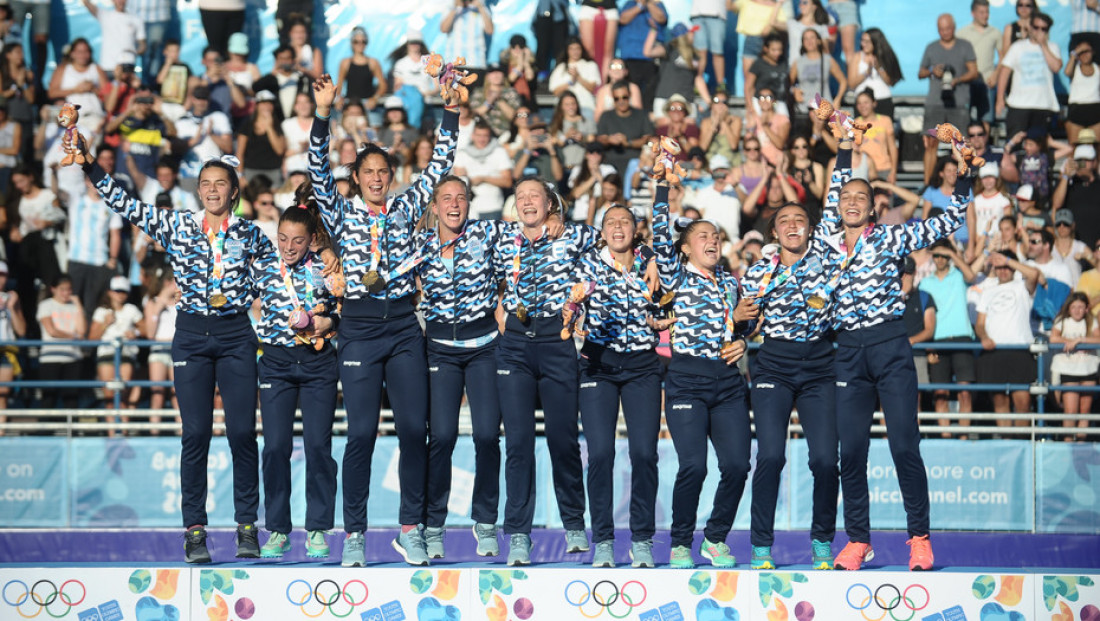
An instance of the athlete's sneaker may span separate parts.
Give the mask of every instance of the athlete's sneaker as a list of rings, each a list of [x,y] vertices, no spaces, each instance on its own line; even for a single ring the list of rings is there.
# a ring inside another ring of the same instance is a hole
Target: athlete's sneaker
[[[236,558],[260,558],[260,550],[258,542],[258,533],[254,524],[243,524],[238,525],[236,533],[237,545]]]
[[[671,549],[670,558],[670,567],[678,569],[691,569],[695,567],[690,546],[675,546]]]
[[[429,560],[426,549],[423,533],[419,525],[406,532],[402,529],[397,538],[391,542],[392,547],[402,556],[406,563],[415,566],[425,566],[429,565]]]
[[[637,568],[651,568],[655,567],[655,562],[653,557],[652,548],[653,545],[652,540],[643,540],[641,541],[632,541],[630,555],[632,562],[632,567]]]
[[[207,534],[203,526],[197,526],[185,532],[185,561],[192,564],[211,563],[211,558],[206,543]]]
[[[507,566],[521,566],[530,565],[530,561],[531,539],[529,535],[520,533],[515,533],[510,536],[510,546],[507,561]]]
[[[908,539],[906,543],[910,546],[910,554],[909,569],[912,571],[928,571],[932,569],[934,559],[929,536],[925,535]]]
[[[429,559],[440,559],[444,558],[444,537],[445,529],[441,527],[425,527],[423,533],[426,552]]]
[[[593,559],[592,566],[598,568],[615,568],[614,555],[614,540],[604,540],[596,543],[596,547]]]
[[[365,567],[365,538],[362,532],[347,533],[343,546],[341,566],[345,567]]]
[[[751,569],[775,569],[775,564],[771,552],[771,546],[752,546],[750,566]]]
[[[711,561],[713,566],[723,568],[734,567],[736,564],[736,558],[730,553],[730,549],[726,543],[722,542],[712,542],[704,537],[700,550],[700,554],[705,558]]]
[[[287,534],[276,532],[272,532],[260,551],[261,558],[281,558],[291,549],[291,543]]]
[[[306,553],[307,558],[328,558],[330,549],[325,536],[325,531],[319,530],[313,530],[307,532]]]
[[[498,556],[500,552],[497,536],[497,529],[495,524],[491,524],[475,523],[472,530],[477,542],[476,554],[480,556]]]
[[[834,562],[834,568],[848,570],[859,570],[864,562],[868,562],[874,558],[874,552],[872,546],[868,543],[855,542],[850,541],[837,556]]]
[[[833,568],[832,563],[833,558],[831,548],[831,542],[826,541],[812,540],[811,546],[812,548],[812,568],[818,570],[830,570]]]
[[[566,544],[566,554],[589,552],[590,547],[586,531],[582,530],[567,530],[565,534]]]

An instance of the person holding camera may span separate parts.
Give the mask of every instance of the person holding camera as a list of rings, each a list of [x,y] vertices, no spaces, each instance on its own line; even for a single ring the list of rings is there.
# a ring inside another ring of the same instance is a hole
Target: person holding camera
[[[145,22],[135,14],[126,12],[126,0],[112,0],[112,8],[100,8],[90,0],[82,0],[92,17],[98,20],[102,33],[99,64],[104,71],[114,71],[119,64],[127,63],[132,68],[140,55],[144,54],[146,43]]]
[[[1097,159],[1095,146],[1090,144],[1080,144],[1074,150],[1073,159],[1066,162],[1063,172],[1052,196],[1052,217],[1056,219],[1059,210],[1067,209],[1073,214],[1078,238],[1090,248],[1094,247],[1100,238],[1100,215],[1096,211],[1095,206],[1100,203],[1100,183],[1097,183]]]
[[[115,117],[107,123],[105,131],[109,134],[116,131],[120,134],[125,145],[123,150],[134,163],[142,175],[155,178],[157,163],[160,158],[163,139],[177,135],[175,126],[169,121],[158,114],[156,100],[151,91],[146,87],[140,87],[128,100],[124,114]]]

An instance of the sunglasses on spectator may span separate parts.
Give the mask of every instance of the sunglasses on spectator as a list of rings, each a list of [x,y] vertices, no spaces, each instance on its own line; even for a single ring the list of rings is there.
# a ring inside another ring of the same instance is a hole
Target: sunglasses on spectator
[[[809,144],[801,143],[802,144],[795,143],[797,144],[792,145],[792,149],[808,149]]]
[[[774,97],[771,95],[760,95],[762,96],[757,96],[756,99],[760,101],[769,101],[769,102],[774,100]]]
[[[271,200],[258,200],[254,202],[258,205],[272,205],[275,203]]]
[[[670,106],[668,110],[670,112],[675,111],[684,112],[685,110],[686,109],[682,106],[676,105],[674,106]]]
[[[756,152],[760,151],[760,147],[744,147],[743,151],[748,152]]]
[[[629,95],[624,95],[626,96],[614,96],[614,101],[629,101],[630,97]]]
[[[364,45],[368,42],[364,39],[353,39],[351,43],[354,45]]]
[[[625,65],[622,63],[614,63],[610,64],[610,69],[624,69]]]
[[[934,254],[933,257],[935,259],[943,259],[947,260],[951,258],[950,256],[942,254]]]
[[[1073,225],[1067,222],[1062,221],[1064,222],[1059,222],[1054,226],[1059,227],[1064,226],[1068,228],[1069,228]]]
[[[1016,6],[1018,8],[1034,8],[1035,6],[1034,4],[1026,3],[1017,3]]]
[[[715,96],[716,97],[712,97],[712,103],[717,104],[721,103],[722,104],[726,104],[727,100],[723,97]]]
[[[1049,31],[1047,26],[1032,25],[1031,27],[1032,29],[1038,31],[1045,32]]]
[[[1042,241],[1041,239],[1029,239],[1028,242],[1031,245],[1039,245],[1043,242]]]
[[[529,117],[529,113],[525,112],[520,112],[516,114],[517,119],[518,118],[527,118]]]
[[[978,132],[968,133],[968,137],[974,138],[979,137],[983,137],[987,135],[984,131],[980,131]]]

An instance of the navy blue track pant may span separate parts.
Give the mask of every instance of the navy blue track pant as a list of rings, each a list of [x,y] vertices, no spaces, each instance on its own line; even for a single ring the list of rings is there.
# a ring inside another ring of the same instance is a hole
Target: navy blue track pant
[[[400,498],[399,518],[400,524],[420,524],[425,520],[427,476],[428,375],[423,332],[415,316],[411,314],[385,319],[344,317],[339,328],[339,370],[348,422],[348,436],[342,467],[344,530],[348,533],[365,531],[372,459],[378,431],[383,383],[393,410],[400,451],[399,464]]]
[[[328,344],[319,352],[308,346],[287,347],[265,344],[259,364],[260,400],[264,440],[263,457],[263,475],[265,496],[266,528],[272,532],[289,533],[292,529],[290,509],[291,477],[290,461],[293,447],[293,427],[296,408],[301,407],[303,445],[306,461],[306,514],[305,529],[310,530],[330,530],[334,524],[334,507],[337,484],[337,465],[332,456],[332,429],[334,420],[338,374],[335,348]]]
[[[750,469],[751,440],[746,384],[736,365],[729,366],[722,362],[674,354],[666,378],[666,422],[672,437],[679,463],[673,494],[673,510],[671,532],[671,546],[692,546],[700,496],[707,473],[707,441],[709,437],[717,455],[720,477],[714,498],[713,510],[704,530],[705,537],[712,542],[724,542],[731,529]]]
[[[658,483],[658,464],[657,441],[660,430],[661,375],[663,370],[657,354],[653,350],[629,353],[618,353],[587,343],[582,351],[579,407],[588,453],[587,481],[593,538],[596,543],[614,539],[613,498],[613,476],[615,456],[615,443],[620,406],[626,421],[631,468],[630,525],[633,541],[651,540],[655,531],[655,506]]]
[[[881,402],[888,431],[888,441],[896,470],[907,518],[907,529],[910,537],[927,535],[929,531],[929,502],[927,477],[919,447],[920,438],[917,414],[917,382],[911,347],[902,321],[898,320],[868,328],[842,332],[837,336],[836,369],[836,406],[841,455],[841,476],[844,506],[845,527],[850,541],[870,543],[869,494],[866,473],[873,411],[877,402]]]
[[[250,524],[256,521],[259,502],[259,461],[255,427],[257,398],[256,335],[246,314],[227,317],[201,316],[182,312],[178,315],[172,349],[174,380],[182,423],[182,444],[180,468],[182,497],[181,506],[184,527],[207,524],[207,464],[212,433],[215,383],[220,390],[225,412],[226,434],[232,454],[233,466],[235,521],[239,524]]]
[[[531,533],[535,504],[535,395],[539,396],[543,407],[545,436],[551,460],[555,492],[563,525],[568,530],[583,530],[585,506],[582,463],[580,459],[578,435],[578,365],[576,348],[572,339],[564,341],[554,335],[547,340],[537,340],[509,330],[502,335],[498,350],[497,381],[506,439],[506,499],[503,529],[506,534]]]
[[[809,467],[814,479],[811,536],[813,540],[832,542],[835,532],[839,480],[837,427],[836,423],[834,355],[832,343],[824,339],[811,342],[800,342],[766,339],[756,356],[751,391],[757,442],[757,454],[752,486],[751,543],[755,546],[771,546],[774,541],[774,522],[781,473],[786,461],[786,440],[792,406],[796,406],[809,450]]]
[[[465,391],[469,403],[475,451],[475,472],[471,516],[476,523],[495,524],[498,516],[499,492],[501,411],[498,398],[496,354],[499,338],[490,344],[476,349],[463,349],[440,344],[429,339],[427,345],[431,398],[428,455],[427,526],[444,527],[446,520],[452,480],[452,454],[457,440],[459,416],[462,397]]]

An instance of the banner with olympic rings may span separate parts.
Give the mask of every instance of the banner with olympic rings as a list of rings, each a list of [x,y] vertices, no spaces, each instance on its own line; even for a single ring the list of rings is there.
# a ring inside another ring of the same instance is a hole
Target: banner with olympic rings
[[[2,588],[0,603],[0,619],[7,621],[22,619],[70,619],[74,621],[185,621],[192,618],[190,602],[192,572],[189,568],[117,567],[71,568],[0,568],[0,584]]]

